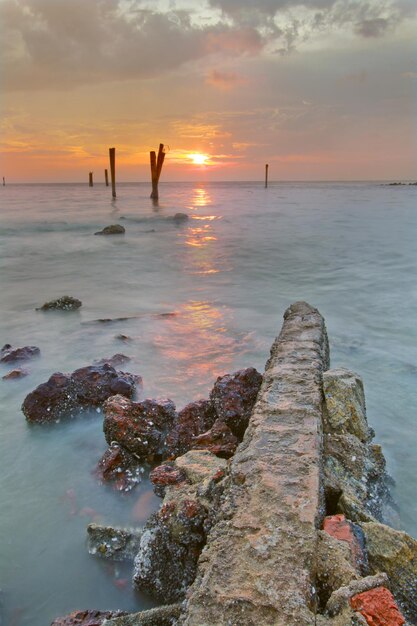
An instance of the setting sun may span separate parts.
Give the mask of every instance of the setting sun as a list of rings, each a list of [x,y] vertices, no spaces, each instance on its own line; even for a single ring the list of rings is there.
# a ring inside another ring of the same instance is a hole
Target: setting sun
[[[189,157],[195,165],[206,165],[209,158],[209,155],[198,153],[193,153],[195,154],[190,154]]]

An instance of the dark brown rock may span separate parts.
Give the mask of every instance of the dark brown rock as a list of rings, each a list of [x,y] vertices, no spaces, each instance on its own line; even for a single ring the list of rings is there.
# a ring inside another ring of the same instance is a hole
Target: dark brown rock
[[[47,302],[36,310],[60,310],[69,311],[76,310],[82,306],[82,302],[79,300],[70,296],[63,296],[57,299]]]
[[[135,387],[138,382],[138,377],[128,373],[119,372],[107,364],[102,366],[88,366],[74,371],[71,375],[59,373],[54,373],[47,382],[40,385],[25,398],[22,406],[22,410],[28,421],[41,423],[55,421],[64,417],[71,417],[80,409],[91,407],[100,407],[106,399],[115,394],[121,394],[131,398],[135,391]]]
[[[246,428],[262,382],[262,375],[253,368],[247,368],[230,375],[228,374],[218,378],[210,394],[210,399],[214,407],[219,418],[223,420],[235,435],[241,440]]]
[[[167,439],[168,455],[175,457],[185,453],[193,447],[194,437],[204,433],[212,427],[216,418],[216,414],[213,406],[211,402],[207,400],[201,400],[187,404],[178,414],[178,418],[173,428],[168,435]]]
[[[237,437],[232,432],[228,426],[220,419],[217,419],[212,428],[208,431],[194,438],[192,448],[198,450],[207,450],[222,458],[230,458],[235,452],[239,442]]]
[[[20,379],[29,375],[29,371],[25,369],[21,368],[16,369],[12,370],[2,377],[3,380],[15,380]]]
[[[122,611],[107,611],[85,610],[75,611],[66,616],[57,618],[51,623],[51,626],[101,626],[106,619],[127,615],[127,613]]]
[[[187,477],[184,471],[177,467],[172,463],[167,463],[154,468],[151,472],[149,477],[154,486],[154,490],[156,494],[162,497],[165,493],[165,488],[168,486],[180,485],[186,481],[187,481]]]
[[[12,348],[11,344],[5,344],[0,352],[0,362],[5,363],[14,363],[29,360],[40,356],[40,349],[35,346],[28,346],[16,348]]]
[[[110,225],[105,227],[100,231],[99,231],[93,234],[97,235],[112,235],[123,234],[125,233],[125,229],[122,225],[116,224],[114,225]]]
[[[98,478],[103,482],[111,482],[117,491],[129,491],[142,481],[143,467],[139,463],[138,458],[114,442],[105,452],[97,465],[95,473]]]
[[[167,433],[172,426],[177,416],[174,403],[170,400],[163,400],[158,402],[154,400],[146,400],[142,402],[133,402],[122,396],[118,395],[108,399],[104,405],[104,411],[105,417],[103,427],[106,439],[109,444],[115,442],[142,459],[153,457],[158,458],[165,454]]]

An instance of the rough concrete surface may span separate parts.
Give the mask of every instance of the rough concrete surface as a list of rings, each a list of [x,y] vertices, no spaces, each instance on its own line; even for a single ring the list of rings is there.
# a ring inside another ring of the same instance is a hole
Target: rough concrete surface
[[[272,347],[263,382],[246,434],[232,461],[230,486],[226,489],[219,519],[209,535],[209,541],[200,558],[197,577],[189,592],[188,606],[180,622],[185,626],[311,626],[315,624],[315,591],[313,587],[313,565],[317,542],[316,519],[321,509],[320,476],[320,455],[322,400],[322,373],[328,366],[328,341],[323,319],[317,310],[303,302],[297,302],[286,311],[282,331]]]

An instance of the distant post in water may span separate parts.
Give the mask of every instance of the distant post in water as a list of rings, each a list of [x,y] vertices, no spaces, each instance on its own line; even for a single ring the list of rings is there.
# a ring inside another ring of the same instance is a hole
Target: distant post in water
[[[164,145],[160,143],[157,157],[155,151],[150,152],[151,177],[152,181],[152,192],[150,197],[155,200],[159,199],[158,185],[161,172],[165,156]]]
[[[5,182],[5,178],[3,175],[3,185],[4,187],[6,183]]]
[[[265,166],[265,188],[269,187],[268,186],[268,170],[269,166],[267,163]]]
[[[105,184],[107,188],[109,186],[108,175],[108,170],[106,169],[104,170],[105,178]]]
[[[112,191],[112,197],[116,199],[116,194],[115,173],[115,148],[109,148],[110,166],[111,177]]]
[[[92,187],[93,187],[93,172],[90,172],[89,175],[89,186]]]

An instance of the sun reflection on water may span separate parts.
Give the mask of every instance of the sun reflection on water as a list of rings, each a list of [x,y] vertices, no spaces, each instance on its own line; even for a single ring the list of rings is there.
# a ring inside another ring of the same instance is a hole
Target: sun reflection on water
[[[201,300],[192,300],[175,307],[180,314],[166,320],[160,333],[154,335],[153,340],[154,345],[169,362],[171,366],[164,380],[171,385],[176,383],[180,384],[184,377],[193,380],[195,391],[195,398],[202,396],[199,389],[206,388],[221,374],[232,370],[235,356],[245,351],[245,346],[250,342],[250,336],[246,334],[232,335],[229,329],[232,321],[232,314],[229,308],[215,306],[212,302]]]

